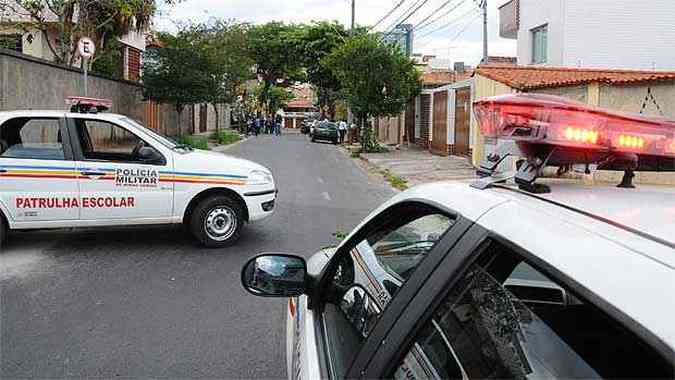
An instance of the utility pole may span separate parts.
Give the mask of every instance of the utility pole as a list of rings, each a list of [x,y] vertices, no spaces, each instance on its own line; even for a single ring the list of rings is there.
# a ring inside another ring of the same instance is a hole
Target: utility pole
[[[351,30],[353,31],[355,27],[355,0],[351,0]]]
[[[488,35],[487,4],[487,0],[482,0],[481,7],[483,19],[483,56],[482,63],[487,64],[488,62],[488,40],[487,33]]]

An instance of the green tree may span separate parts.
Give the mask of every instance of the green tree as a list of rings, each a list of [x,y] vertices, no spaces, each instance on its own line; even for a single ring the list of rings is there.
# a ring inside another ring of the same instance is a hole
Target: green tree
[[[208,63],[205,58],[204,46],[199,39],[199,30],[191,26],[181,29],[175,36],[164,32],[158,35],[159,40],[163,43],[164,47],[147,49],[143,67],[144,96],[162,103],[172,104],[178,113],[178,134],[182,134],[181,117],[184,106],[204,102],[207,98],[207,94],[209,90]]]
[[[216,117],[216,130],[220,130],[220,118],[218,104],[231,104],[235,102],[245,82],[253,77],[252,72],[253,61],[248,54],[248,25],[231,21],[216,20],[207,26],[202,26],[202,51],[207,68],[205,73],[208,89],[205,100],[213,106]]]
[[[294,82],[304,80],[305,76],[302,58],[303,52],[303,25],[287,24],[279,22],[271,22],[264,24],[252,26],[248,33],[249,55],[255,64],[256,73],[262,84],[262,88],[257,92],[259,104],[263,105],[267,104],[273,87],[281,86],[285,87]]]
[[[325,65],[331,69],[342,85],[341,94],[361,122],[362,132],[361,146],[363,151],[369,152],[377,149],[377,144],[373,136],[371,124],[366,121],[371,117],[392,116],[398,114],[404,110],[408,100],[418,95],[421,90],[420,72],[416,69],[412,61],[402,53],[397,47],[381,42],[378,36],[371,34],[363,34],[354,36],[324,59]]]
[[[335,103],[339,98],[340,82],[331,69],[327,67],[323,59],[327,56],[334,50],[344,44],[349,33],[344,29],[343,25],[336,22],[315,22],[304,29],[303,40],[304,59],[303,62],[306,69],[307,77],[307,81],[315,87],[318,99],[318,103],[323,115],[327,109],[332,119],[335,117]]]
[[[265,99],[265,103],[261,105],[267,114],[272,114],[284,107],[295,97],[292,92],[283,87],[277,86],[272,86],[266,89],[264,83],[260,83],[254,90],[256,98],[260,99],[263,91],[267,92]]]

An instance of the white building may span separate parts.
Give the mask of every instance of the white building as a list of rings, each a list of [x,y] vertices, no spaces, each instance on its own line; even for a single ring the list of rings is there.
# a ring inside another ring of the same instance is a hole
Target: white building
[[[511,0],[500,6],[500,36],[517,40],[518,64],[537,64],[553,66],[590,67],[659,70],[675,69],[675,0],[652,0],[646,1],[624,0]]]

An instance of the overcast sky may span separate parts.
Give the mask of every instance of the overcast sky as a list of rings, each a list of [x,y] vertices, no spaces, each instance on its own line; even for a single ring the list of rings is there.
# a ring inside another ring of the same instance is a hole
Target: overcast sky
[[[450,0],[448,5],[442,6],[449,0],[403,0],[401,7],[376,28],[381,31],[386,30],[413,6],[424,5],[405,22],[420,26],[426,17],[431,21],[454,8],[451,12],[425,28],[415,31],[413,44],[415,53],[431,54],[439,57],[474,65],[479,62],[482,54],[482,22],[475,0]],[[335,20],[349,26],[351,0],[186,0],[171,8],[163,7],[155,20],[156,28],[160,30],[172,30],[174,21],[195,20],[205,21],[211,17],[231,18],[254,23],[260,23],[274,20],[288,22],[308,22],[314,20]],[[488,12],[489,32],[489,55],[515,56],[516,50],[515,40],[502,39],[498,35],[498,23],[497,6],[503,4],[507,0],[489,0]],[[356,24],[361,25],[373,25],[402,0],[356,0]]]

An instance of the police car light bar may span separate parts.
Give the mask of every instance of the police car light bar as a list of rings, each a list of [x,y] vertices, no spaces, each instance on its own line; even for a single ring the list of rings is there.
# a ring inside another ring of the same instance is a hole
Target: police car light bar
[[[525,142],[603,151],[633,153],[656,156],[675,157],[675,121],[609,111],[556,96],[536,94],[509,94],[478,100],[474,105],[474,111],[483,135]]]
[[[100,112],[108,110],[112,107],[112,100],[86,97],[72,96],[66,97],[66,104],[70,106],[71,112],[79,112],[83,113],[92,112]]]
[[[541,173],[544,166],[558,166],[559,170],[567,166],[579,164],[596,164],[599,169],[623,170],[625,174],[621,187],[632,187],[630,181],[634,170],[675,170],[675,121],[639,115],[621,113],[590,106],[560,97],[540,94],[509,94],[477,100],[474,104],[474,112],[483,136],[514,140],[517,145],[513,148],[505,148],[487,156],[477,173],[482,176],[492,176],[500,162],[509,155],[525,157],[520,163],[514,180],[520,185],[533,186],[535,180]]]

